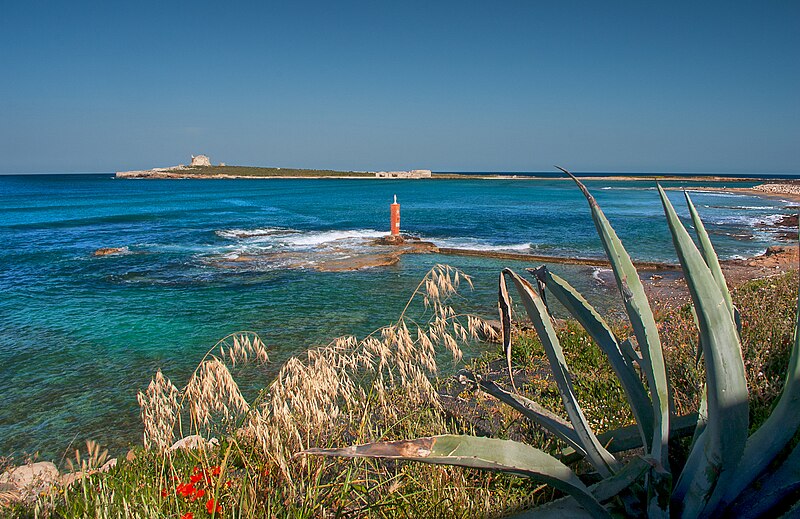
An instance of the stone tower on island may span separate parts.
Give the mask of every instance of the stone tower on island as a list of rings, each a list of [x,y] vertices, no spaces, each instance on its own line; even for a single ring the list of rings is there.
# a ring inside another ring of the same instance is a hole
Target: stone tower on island
[[[206,167],[211,166],[211,163],[209,157],[201,154],[196,156],[194,155],[191,156],[191,161],[190,166],[195,167]]]

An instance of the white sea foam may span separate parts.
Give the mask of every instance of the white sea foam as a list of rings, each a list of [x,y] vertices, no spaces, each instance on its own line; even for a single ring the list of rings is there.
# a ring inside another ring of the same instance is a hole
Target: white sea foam
[[[495,244],[480,240],[471,238],[439,238],[431,240],[434,244],[440,247],[471,250],[486,251],[502,251],[529,252],[533,246],[530,242],[511,244]]]
[[[215,231],[215,234],[223,238],[230,239],[246,239],[267,236],[271,236],[291,234],[301,232],[296,230],[288,228],[272,227],[266,228],[244,229],[228,229]]]
[[[641,187],[623,186],[606,186],[599,189],[604,190],[609,190],[630,191],[649,191],[656,190],[656,187]]]
[[[766,215],[736,215],[718,216],[713,220],[716,225],[740,225],[750,227],[754,226],[773,225],[782,219],[786,215],[782,214],[770,214]]]
[[[281,239],[282,242],[290,246],[317,246],[335,242],[346,241],[361,241],[378,238],[386,235],[386,231],[380,231],[368,229],[357,229],[359,230],[315,231],[287,236]]]
[[[714,197],[731,198],[752,198],[752,195],[732,193],[733,192],[728,192],[708,191],[700,189],[687,189],[686,192],[700,194],[704,196]]]

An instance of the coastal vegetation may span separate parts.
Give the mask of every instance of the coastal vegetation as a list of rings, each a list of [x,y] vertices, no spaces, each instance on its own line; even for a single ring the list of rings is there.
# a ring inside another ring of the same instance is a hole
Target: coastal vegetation
[[[187,166],[181,167],[140,171],[122,172],[117,175],[122,178],[233,178],[250,177],[261,178],[276,177],[309,178],[332,177],[365,177],[374,178],[376,174],[368,172],[342,171],[293,168],[241,166],[216,165],[218,166]]]
[[[367,172],[324,170],[292,168],[263,167],[241,166],[210,166],[208,167],[201,167],[187,168],[186,172],[193,175],[204,176],[224,175],[229,176],[275,177],[280,177],[284,176],[293,177],[350,177],[355,176],[374,177],[374,173]]]
[[[235,368],[245,362],[265,362],[267,352],[259,338],[249,332],[228,337],[212,348],[180,390],[160,371],[140,397],[145,442],[107,472],[97,471],[100,455],[95,447],[75,463],[85,475],[7,510],[16,516],[265,517],[369,516],[373,517],[496,516],[552,501],[564,491],[599,516],[613,507],[631,513],[664,511],[672,489],[667,472],[696,475],[687,495],[708,475],[726,477],[733,470],[709,471],[697,457],[697,445],[727,441],[727,427],[720,427],[718,380],[731,384],[745,400],[734,407],[739,437],[767,436],[777,460],[784,459],[797,434],[785,412],[793,409],[794,376],[785,377],[786,366],[797,364],[797,272],[747,283],[729,293],[699,219],[693,222],[701,237],[698,251],[663,197],[695,303],[652,313],[630,260],[597,206],[592,203],[593,215],[617,274],[630,320],[604,322],[570,286],[548,271],[536,270],[533,284],[507,270],[500,276],[503,347],[471,363],[455,382],[464,387],[460,397],[494,421],[497,440],[475,436],[476,422],[445,407],[436,377],[446,356],[457,362],[464,342],[492,339],[496,332],[489,322],[465,312],[458,288],[471,280],[457,269],[439,265],[427,274],[395,322],[365,338],[344,337],[289,361],[255,402],[245,402],[235,383]],[[429,458],[442,437],[454,448],[474,447],[468,462],[441,456],[445,464],[467,464],[475,468],[400,463],[390,458]],[[708,418],[697,438],[669,436],[668,416],[692,417],[698,410]],[[621,456],[602,438],[631,425],[640,441]],[[533,329],[510,325],[513,302],[505,282],[510,279],[533,322]],[[575,315],[573,320],[553,320],[542,295],[547,290]],[[538,460],[529,466],[502,466],[496,458],[508,449]],[[173,449],[175,438],[198,433],[197,449]],[[654,386],[670,391],[646,399],[631,397]],[[706,508],[712,491],[693,495],[698,508]],[[309,454],[369,455],[353,461]],[[495,379],[497,359],[506,366],[508,378]],[[474,468],[510,469],[511,475],[480,471]],[[739,458],[745,458],[751,448],[739,440]],[[564,403],[571,423],[557,416]],[[560,469],[565,462],[576,471],[572,476]],[[779,432],[785,437],[781,445],[771,442]],[[543,475],[560,490],[537,481]],[[732,365],[742,367],[734,376],[726,371]],[[497,406],[497,398],[512,406]],[[727,483],[714,488],[736,488]],[[725,333],[728,342],[716,342]],[[631,342],[616,339],[635,336]]]
[[[511,393],[470,373],[476,384],[561,440],[587,461],[600,480],[590,488],[558,458],[525,443],[470,435],[438,435],[409,440],[375,443],[335,449],[311,448],[305,453],[332,456],[399,459],[442,465],[452,465],[519,474],[553,486],[571,496],[558,507],[579,516],[610,517],[612,511],[636,516],[667,517],[672,512],[684,517],[705,517],[731,513],[737,516],[758,517],[765,513],[775,514],[800,484],[794,477],[800,448],[786,459],[779,456],[797,433],[800,422],[797,408],[800,397],[800,333],[796,332],[784,390],[775,408],[760,428],[749,434],[749,397],[740,340],[741,316],[732,301],[717,256],[687,192],[686,199],[699,243],[699,249],[683,226],[665,192],[658,187],[675,246],[692,298],[694,316],[699,330],[697,360],[703,359],[705,378],[698,383],[703,395],[696,415],[673,418],[669,403],[671,396],[662,344],[656,321],[635,267],[609,222],[588,190],[573,177],[587,198],[597,230],[611,263],[633,334],[620,340],[592,306],[564,280],[543,270],[535,271],[538,289],[508,268],[500,276],[499,304],[508,370],[511,375],[511,301],[505,279],[512,281],[546,353],[553,377],[564,405],[568,421],[517,392],[513,379]],[[576,319],[602,350],[620,381],[637,426],[642,454],[628,460],[615,456],[609,448],[622,442],[622,430],[612,431],[604,445],[594,433],[575,394],[575,387],[545,299],[545,287]],[[680,470],[671,469],[669,447],[672,423],[688,418],[694,422],[694,436]],[[766,485],[766,492],[746,491],[759,480],[755,488]]]

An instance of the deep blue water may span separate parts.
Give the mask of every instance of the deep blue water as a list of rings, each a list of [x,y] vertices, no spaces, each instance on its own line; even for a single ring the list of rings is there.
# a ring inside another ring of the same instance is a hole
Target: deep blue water
[[[314,268],[322,262],[365,253],[365,242],[388,231],[389,205],[395,193],[402,206],[402,230],[444,246],[504,250],[561,256],[600,257],[602,252],[584,199],[572,183],[562,180],[465,179],[453,180],[292,179],[242,180],[116,180],[110,175],[0,176],[0,381],[0,455],[39,451],[46,456],[59,456],[72,440],[95,439],[117,451],[140,437],[135,396],[159,367],[180,386],[213,342],[233,331],[252,330],[261,334],[270,348],[272,363],[248,373],[242,384],[251,393],[265,384],[286,357],[345,333],[366,334],[396,317],[423,274],[439,261],[459,267],[475,276],[476,288],[466,305],[490,317],[495,313],[495,283],[500,267],[510,265],[521,270],[526,264],[457,256],[407,255],[396,265],[353,272],[319,272]],[[635,259],[674,261],[671,242],[654,186],[648,181],[614,182],[592,180],[587,183]],[[772,232],[760,226],[790,212],[785,202],[732,194],[691,193],[722,258],[757,254],[776,241]],[[581,289],[603,297],[590,268],[559,265],[552,267]],[[123,254],[95,258],[93,252],[100,247],[125,247]],[[683,213],[682,194],[673,190],[670,196]]]

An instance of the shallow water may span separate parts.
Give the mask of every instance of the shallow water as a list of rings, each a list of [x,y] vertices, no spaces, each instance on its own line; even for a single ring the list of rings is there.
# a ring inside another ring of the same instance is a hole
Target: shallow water
[[[386,232],[392,195],[402,204],[402,230],[443,246],[566,256],[599,257],[603,254],[584,200],[573,184],[560,180],[448,180],[426,181],[324,179],[217,180],[116,180],[110,175],[0,176],[0,341],[2,396],[0,407],[0,455],[39,451],[45,456],[58,456],[72,440],[95,439],[118,450],[140,438],[135,395],[159,368],[180,385],[214,341],[237,330],[256,330],[269,346],[273,363],[249,372],[242,382],[249,395],[268,381],[282,359],[345,333],[363,335],[394,319],[427,269],[443,261],[474,275],[476,288],[463,304],[490,317],[495,314],[496,275],[505,264],[521,270],[526,264],[489,259],[431,255],[407,255],[396,265],[353,272],[318,272],[313,267],[322,260],[359,255],[371,249],[365,242]],[[653,185],[643,182],[596,181],[587,182],[635,259],[675,261],[668,232]],[[790,212],[783,202],[723,193],[691,193],[722,258],[757,254],[776,241],[773,235],[758,224],[771,222]],[[591,268],[553,264],[553,268],[607,308],[615,304]],[[125,247],[124,253],[96,258],[92,253],[100,247]],[[682,193],[670,191],[670,198],[680,208]]]

